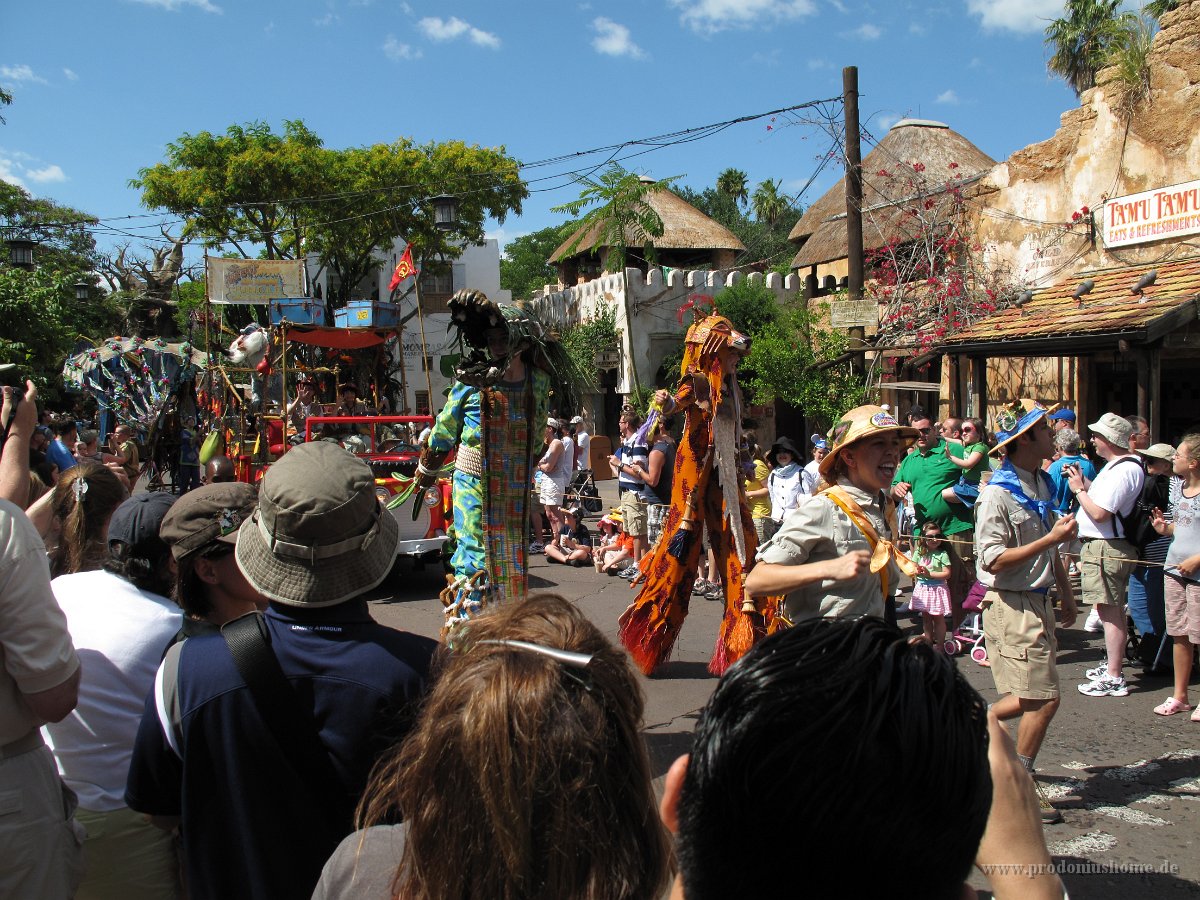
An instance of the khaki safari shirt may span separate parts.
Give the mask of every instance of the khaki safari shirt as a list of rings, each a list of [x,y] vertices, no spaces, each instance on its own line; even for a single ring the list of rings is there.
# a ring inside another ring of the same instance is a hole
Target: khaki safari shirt
[[[760,548],[756,558],[765,563],[794,565],[831,560],[856,550],[872,551],[869,542],[847,515],[830,500],[819,494],[815,496],[801,495],[799,507],[786,515],[782,526],[775,536]],[[856,619],[865,616],[883,616],[884,601],[880,574],[864,570],[863,574],[850,581],[821,581],[789,593],[784,600],[785,615],[794,623],[814,618]],[[882,494],[870,495],[841,479],[840,484],[866,514],[881,537],[890,539],[891,534],[883,515]],[[888,584],[895,585],[899,576],[897,566],[888,561]]]
[[[976,505],[975,543],[977,558],[977,578],[985,585],[996,590],[1020,592],[1048,587],[1055,583],[1054,561],[1056,552],[1053,548],[1045,550],[1022,564],[994,574],[985,570],[1006,550],[1026,545],[1043,537],[1048,531],[1038,516],[1021,506],[1010,492],[1001,487],[989,484],[982,489]],[[1033,500],[1052,500],[1052,494],[1042,480],[1029,471],[1013,466],[1025,495]]]

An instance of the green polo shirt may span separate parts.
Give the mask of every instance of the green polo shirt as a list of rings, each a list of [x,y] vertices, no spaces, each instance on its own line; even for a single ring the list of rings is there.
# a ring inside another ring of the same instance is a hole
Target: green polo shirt
[[[912,495],[919,527],[929,520],[936,522],[947,536],[974,528],[972,511],[963,504],[949,504],[941,496],[942,490],[957,483],[963,471],[946,457],[943,444],[941,441],[926,452],[916,448],[901,462],[892,483],[906,482],[912,485]]]

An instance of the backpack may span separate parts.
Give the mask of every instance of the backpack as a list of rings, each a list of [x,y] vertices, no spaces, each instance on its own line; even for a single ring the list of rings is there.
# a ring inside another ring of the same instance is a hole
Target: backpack
[[[1169,484],[1166,476],[1148,474],[1141,460],[1135,457],[1122,457],[1115,465],[1127,459],[1133,460],[1143,472],[1143,483],[1137,498],[1128,515],[1116,514],[1124,530],[1125,538],[1141,554],[1148,545],[1160,537],[1151,524],[1150,514],[1156,508],[1165,510],[1169,504]]]

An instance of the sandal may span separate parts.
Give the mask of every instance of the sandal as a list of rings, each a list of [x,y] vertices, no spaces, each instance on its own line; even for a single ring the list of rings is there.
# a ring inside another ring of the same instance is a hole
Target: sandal
[[[1161,716],[1171,716],[1179,713],[1186,712],[1193,708],[1190,704],[1178,701],[1173,695],[1162,703],[1154,708],[1154,713]],[[1200,721],[1194,714],[1192,720]]]
[[[1200,709],[1193,712],[1190,718],[1190,721],[1200,723]]]

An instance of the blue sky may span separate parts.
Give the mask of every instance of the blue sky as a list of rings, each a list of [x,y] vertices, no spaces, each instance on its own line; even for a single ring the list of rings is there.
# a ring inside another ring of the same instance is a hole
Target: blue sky
[[[419,142],[454,139],[505,148],[521,161],[532,161],[840,95],[842,66],[858,65],[863,123],[878,138],[903,115],[943,120],[997,160],[1055,133],[1061,113],[1077,105],[1072,91],[1046,73],[1042,29],[1061,12],[1062,0],[660,0],[589,2],[434,2],[383,0],[45,0],[40,4],[8,4],[0,25],[0,82],[15,98],[0,129],[0,177],[108,220],[116,228],[158,235],[155,218],[115,219],[146,214],[128,180],[163,158],[165,145],[185,132],[223,132],[230,124],[301,118],[331,147],[364,145],[407,136]],[[731,126],[718,134],[627,159],[626,166],[656,177],[682,175],[681,183],[702,189],[729,165],[745,170],[752,185],[770,177],[794,194],[810,179],[831,142],[821,129],[787,116]],[[579,194],[566,175],[538,182],[522,213],[489,230],[502,241],[563,220],[548,209]],[[800,200],[810,204],[841,175],[829,165]],[[529,170],[526,177],[564,173],[580,162]]]

